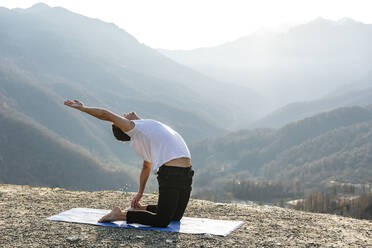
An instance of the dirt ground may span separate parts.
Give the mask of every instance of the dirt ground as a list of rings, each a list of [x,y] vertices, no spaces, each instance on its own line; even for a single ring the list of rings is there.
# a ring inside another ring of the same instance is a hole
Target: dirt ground
[[[372,221],[359,220],[331,215],[308,213],[276,207],[218,203],[192,199],[186,211],[185,216],[244,221],[244,225],[226,237],[210,235],[180,234],[156,231],[106,227],[58,222],[47,221],[45,218],[69,209],[80,207],[110,209],[116,205],[126,208],[134,194],[117,191],[102,191],[98,192],[70,191],[59,188],[46,188],[0,184],[0,247],[188,247],[283,247],[372,247]],[[148,194],[143,197],[142,203],[156,203],[157,196]]]

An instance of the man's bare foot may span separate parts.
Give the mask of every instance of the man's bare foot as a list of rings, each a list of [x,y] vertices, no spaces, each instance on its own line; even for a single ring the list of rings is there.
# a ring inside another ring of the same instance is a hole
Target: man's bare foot
[[[121,210],[120,208],[116,206],[116,207],[113,208],[111,212],[104,216],[102,218],[97,221],[99,222],[110,222],[122,220],[126,220],[126,212]]]

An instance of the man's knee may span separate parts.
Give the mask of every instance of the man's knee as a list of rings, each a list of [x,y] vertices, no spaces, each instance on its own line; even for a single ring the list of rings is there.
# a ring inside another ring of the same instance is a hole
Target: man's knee
[[[182,217],[175,217],[171,220],[174,221],[180,221]]]
[[[171,220],[172,219],[167,216],[168,217],[163,216],[165,217],[160,217],[160,215],[155,225],[153,226],[158,227],[166,227],[170,224]]]

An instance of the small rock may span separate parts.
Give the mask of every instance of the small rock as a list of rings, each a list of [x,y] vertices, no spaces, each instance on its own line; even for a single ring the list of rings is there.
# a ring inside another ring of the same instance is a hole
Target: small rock
[[[71,236],[70,236],[66,239],[70,242],[76,242],[80,240],[79,236],[75,235]]]
[[[138,235],[137,234],[136,238],[140,239],[144,238],[144,236]]]
[[[306,247],[318,247],[318,244],[314,242],[310,242],[306,244]]]
[[[211,239],[214,237],[210,234],[206,233],[205,235],[204,233],[204,238],[207,239]]]
[[[173,243],[173,240],[167,239],[166,238],[166,243]]]

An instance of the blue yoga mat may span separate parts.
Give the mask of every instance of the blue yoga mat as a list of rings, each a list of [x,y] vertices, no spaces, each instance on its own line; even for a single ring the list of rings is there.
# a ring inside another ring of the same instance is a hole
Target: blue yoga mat
[[[110,212],[111,210],[83,208],[74,208],[69,210],[47,218],[47,220],[68,222],[75,223],[90,224],[100,226],[106,226],[124,228],[131,228],[153,230],[194,234],[208,234],[226,236],[241,226],[244,222],[240,221],[220,220],[200,218],[183,217],[180,222],[171,222],[168,227],[164,228],[151,227],[149,226],[138,224],[127,224],[126,221],[119,221],[107,223],[98,223],[97,221],[103,216]]]

